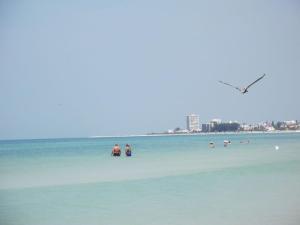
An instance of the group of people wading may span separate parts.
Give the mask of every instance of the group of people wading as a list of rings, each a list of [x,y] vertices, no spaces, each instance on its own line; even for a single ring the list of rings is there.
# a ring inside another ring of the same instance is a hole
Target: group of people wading
[[[116,143],[114,147],[113,147],[111,155],[114,156],[121,156],[121,149],[119,145],[117,144]],[[132,155],[131,146],[128,144],[126,144],[125,149],[125,155],[129,157]]]

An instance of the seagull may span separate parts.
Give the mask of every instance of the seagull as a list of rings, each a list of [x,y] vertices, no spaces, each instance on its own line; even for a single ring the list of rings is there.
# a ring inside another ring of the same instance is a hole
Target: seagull
[[[265,74],[263,74],[263,75],[247,86],[243,88],[237,87],[232,85],[228,83],[222,82],[224,81],[218,81],[221,83],[232,87],[236,89],[242,93],[243,94],[247,93],[249,88],[254,84],[260,80],[265,76],[267,75]]]

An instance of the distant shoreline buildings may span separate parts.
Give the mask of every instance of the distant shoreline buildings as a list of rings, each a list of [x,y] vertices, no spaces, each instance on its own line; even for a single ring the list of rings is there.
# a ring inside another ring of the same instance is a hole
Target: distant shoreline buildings
[[[186,129],[182,129],[178,127],[174,129],[170,129],[164,132],[158,133],[149,133],[152,134],[184,134],[201,133],[232,132],[243,132],[259,131],[263,132],[278,131],[283,131],[300,130],[300,125],[299,121],[295,120],[265,122],[255,123],[250,124],[248,123],[240,123],[237,121],[227,121],[225,122],[220,119],[213,119],[206,123],[200,123],[200,116],[194,113],[186,116]]]
[[[186,117],[187,119],[187,130],[190,132],[199,132],[201,131],[200,126],[200,122],[199,117],[200,119],[199,115],[193,114],[191,114]]]

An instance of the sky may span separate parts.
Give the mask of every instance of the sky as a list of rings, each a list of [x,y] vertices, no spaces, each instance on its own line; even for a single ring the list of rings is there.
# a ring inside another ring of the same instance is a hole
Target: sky
[[[157,1],[107,1],[75,1],[1,0],[0,8],[0,139],[75,137],[140,134],[163,131],[177,127],[186,128],[186,115],[193,113],[199,114],[201,123],[205,123],[214,118],[220,118],[225,121],[255,122],[300,119],[299,100],[300,66],[300,2],[296,0],[277,1],[247,0],[243,1],[235,0],[223,1],[215,0]],[[220,84],[219,80],[231,83],[237,86],[246,86],[264,73],[268,75],[249,89],[249,93],[243,95],[233,88]]]

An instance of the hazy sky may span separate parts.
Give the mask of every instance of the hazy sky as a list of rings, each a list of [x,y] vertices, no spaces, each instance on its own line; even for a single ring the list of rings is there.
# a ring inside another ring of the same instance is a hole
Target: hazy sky
[[[79,137],[97,135],[114,135],[141,134],[154,131],[162,131],[179,126],[185,128],[185,116],[190,113],[198,113],[202,122],[206,122],[213,118],[251,122],[269,120],[281,120],[300,119],[299,89],[300,77],[300,4],[299,0],[273,1],[252,0],[246,1],[235,0],[229,1],[199,1],[195,0],[175,1],[57,1],[21,0],[9,1],[1,0],[0,8],[0,139],[17,138]],[[219,83],[219,79],[239,86],[250,83],[264,73],[268,75],[260,82],[251,88],[248,94],[242,95],[237,91]]]

